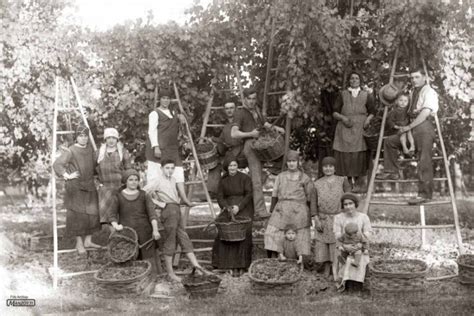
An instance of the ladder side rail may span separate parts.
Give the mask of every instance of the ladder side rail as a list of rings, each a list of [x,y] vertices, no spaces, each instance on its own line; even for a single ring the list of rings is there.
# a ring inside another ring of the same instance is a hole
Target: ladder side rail
[[[195,162],[198,173],[199,176],[203,186],[207,201],[208,201],[211,212],[213,218],[216,218],[215,210],[214,209],[204,178],[203,172],[198,159],[197,158],[197,153],[194,144],[191,131],[190,130],[187,120],[185,122],[186,133],[187,132],[191,146],[192,152],[195,159]],[[180,111],[184,114],[185,112],[180,99],[178,90],[175,82],[173,82],[173,86]]]
[[[262,109],[262,114],[265,118],[267,114],[268,100],[268,95],[270,87],[271,67],[272,69],[273,61],[274,50],[275,32],[275,19],[272,19],[272,22],[270,38],[269,49],[267,59],[267,65],[265,81],[264,87],[264,91]]]
[[[203,115],[203,124],[201,129],[200,138],[204,138],[206,136],[207,126],[209,122],[209,118],[211,113],[211,108],[213,103],[214,95],[214,88],[211,88],[210,97],[208,101],[206,109]]]
[[[53,168],[54,160],[56,159],[57,137],[57,127],[58,109],[59,87],[59,78],[60,77],[56,76],[55,85],[55,96],[53,120],[53,137],[51,153],[51,197],[53,213],[53,289],[56,290],[58,285],[58,229],[57,225],[56,194],[56,178],[55,173]]]

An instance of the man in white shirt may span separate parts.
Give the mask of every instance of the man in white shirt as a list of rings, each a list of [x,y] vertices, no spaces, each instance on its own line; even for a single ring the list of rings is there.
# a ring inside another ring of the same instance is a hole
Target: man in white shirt
[[[425,69],[417,69],[411,73],[411,78],[414,88],[411,94],[411,99],[410,108],[408,112],[412,119],[410,124],[406,126],[398,127],[399,133],[404,133],[411,130],[415,141],[415,146],[419,154],[418,171],[419,183],[418,198],[408,201],[412,204],[420,204],[432,199],[433,189],[433,179],[434,175],[432,161],[432,153],[433,145],[436,136],[433,124],[430,119],[431,116],[435,115],[439,108],[437,92],[427,84]],[[384,173],[377,176],[377,179],[388,179],[395,180],[399,179],[398,169],[399,171],[398,154],[401,149],[401,144],[399,135],[391,135],[384,142]]]

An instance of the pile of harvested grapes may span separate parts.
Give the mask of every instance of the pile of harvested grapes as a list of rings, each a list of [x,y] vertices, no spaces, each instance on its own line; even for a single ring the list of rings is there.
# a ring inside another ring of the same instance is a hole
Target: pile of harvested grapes
[[[474,266],[474,255],[463,255],[458,258],[458,262],[461,264],[470,266]]]
[[[373,269],[378,271],[390,273],[411,273],[422,272],[426,270],[426,265],[422,262],[411,260],[402,260],[398,261],[378,261],[373,264]]]
[[[279,261],[275,259],[269,260],[264,259],[259,262],[255,262],[252,267],[251,272],[252,277],[258,280],[269,282],[292,282],[297,281],[301,273],[301,267],[294,261]]]
[[[106,266],[100,270],[97,275],[97,278],[110,281],[115,280],[126,280],[134,278],[144,273],[147,269],[146,265],[117,264],[110,266]]]
[[[204,143],[198,144],[195,146],[197,152],[200,153],[207,153],[213,150],[215,144],[208,142]]]
[[[109,242],[109,251],[111,258],[118,262],[122,262],[127,260],[128,259],[135,253],[136,249],[136,244],[130,240],[128,240],[124,238],[111,238]]]

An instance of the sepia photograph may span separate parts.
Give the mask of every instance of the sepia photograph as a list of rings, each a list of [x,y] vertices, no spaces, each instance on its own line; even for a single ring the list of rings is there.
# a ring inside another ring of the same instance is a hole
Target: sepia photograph
[[[261,315],[474,315],[474,55],[473,1],[469,0],[0,0],[0,315],[188,315],[192,316]]]

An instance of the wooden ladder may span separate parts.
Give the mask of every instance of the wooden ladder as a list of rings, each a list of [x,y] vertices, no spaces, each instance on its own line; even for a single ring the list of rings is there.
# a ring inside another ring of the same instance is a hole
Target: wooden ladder
[[[76,249],[58,249],[58,229],[65,228],[65,225],[58,225],[57,219],[56,182],[56,176],[53,168],[53,164],[58,155],[57,149],[58,143],[58,136],[69,135],[74,135],[75,132],[72,129],[70,113],[75,111],[79,112],[83,124],[89,128],[89,141],[96,152],[97,148],[91,133],[80,97],[74,79],[70,73],[66,73],[67,81],[66,89],[64,86],[63,79],[57,74],[55,84],[55,96],[53,120],[53,136],[51,152],[51,177],[50,190],[53,215],[53,267],[48,270],[52,276],[53,282],[53,288],[57,289],[59,278],[69,277],[86,274],[94,273],[98,270],[72,272],[74,273],[62,273],[59,267],[58,258],[58,254],[72,253],[76,252]],[[68,130],[58,130],[58,120],[60,112],[64,113]],[[77,107],[72,106],[69,100],[69,96],[68,92],[71,85],[77,103]],[[64,96],[64,88],[66,92],[67,97]],[[96,250],[98,249],[92,248],[86,250]],[[59,103],[61,98],[61,106]]]
[[[444,163],[445,177],[439,178],[434,178],[434,181],[448,181],[449,195],[449,200],[430,201],[419,205],[420,219],[420,225],[415,226],[395,225],[373,225],[372,228],[393,229],[421,229],[421,242],[423,247],[426,242],[425,229],[438,229],[455,228],[456,238],[457,243],[460,254],[464,253],[459,221],[452,180],[449,168],[449,164],[438,116],[436,114],[434,117],[439,141],[442,152],[442,159]],[[381,154],[388,111],[388,106],[385,106],[384,109],[374,164],[369,183],[366,201],[363,212],[368,214],[370,205],[388,205],[409,206],[410,204],[405,201],[396,201],[372,200],[374,192],[375,182],[395,183],[401,183],[418,182],[414,179],[401,180],[377,180],[375,179],[378,166],[381,160],[380,156]],[[426,225],[425,220],[425,206],[441,205],[446,204],[451,205],[454,219],[454,224],[444,225]],[[395,74],[399,49],[397,47],[392,64],[392,68],[390,76],[390,81],[397,77],[406,77],[410,74]],[[422,56],[420,55],[425,72],[428,78],[428,74],[425,62]],[[399,159],[400,162],[414,161],[414,159]],[[437,156],[432,159],[439,159]],[[450,276],[441,278],[447,278],[452,276]]]

